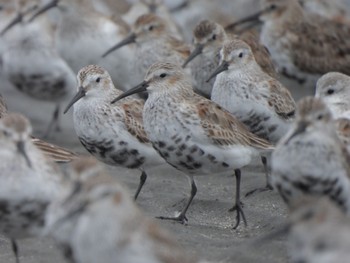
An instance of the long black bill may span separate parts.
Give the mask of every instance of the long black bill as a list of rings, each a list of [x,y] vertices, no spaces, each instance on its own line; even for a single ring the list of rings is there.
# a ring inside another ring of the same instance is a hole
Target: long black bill
[[[233,29],[239,25],[249,22],[254,22],[259,20],[260,16],[269,12],[275,9],[276,7],[273,5],[270,6],[254,14],[237,21],[233,23],[232,23],[225,27],[226,31],[228,29],[232,30]]]
[[[292,134],[286,142],[285,144],[288,144],[289,143],[291,139],[300,134],[306,131],[307,127],[308,127],[308,123],[305,121],[299,121],[296,128]]]
[[[68,111],[74,104],[75,103],[79,100],[86,95],[86,93],[83,87],[79,87],[79,89],[77,93],[72,99],[69,103],[64,111],[64,113],[65,115]]]
[[[8,31],[16,25],[22,22],[23,17],[21,13],[18,13],[16,17],[0,32],[0,36],[2,36]]]
[[[53,0],[49,2],[41,8],[36,12],[34,14],[28,21],[31,22],[35,20],[33,19],[35,19],[42,14],[55,7],[57,7],[57,6],[59,2],[59,0]]]
[[[143,81],[143,82],[136,86],[137,87],[132,88],[129,90],[125,92],[116,98],[110,103],[113,104],[122,99],[126,97],[130,96],[134,94],[143,92],[147,91],[147,87],[149,86],[149,82],[147,81]]]
[[[108,50],[102,55],[103,59],[105,57],[114,51],[122,47],[131,43],[134,43],[136,39],[136,34],[133,33],[131,34],[123,40],[119,42],[119,43],[112,47]]]
[[[24,158],[25,159],[28,166],[28,167],[32,167],[31,162],[25,150],[25,145],[24,141],[18,141],[17,144],[17,149],[18,151]]]
[[[208,82],[213,78],[215,77],[222,72],[227,70],[229,65],[228,62],[224,61],[225,62],[222,62],[210,76],[206,81],[207,82]]]
[[[182,67],[185,68],[187,64],[191,61],[196,57],[202,53],[203,49],[204,46],[200,44],[197,44],[195,48],[183,64]]]

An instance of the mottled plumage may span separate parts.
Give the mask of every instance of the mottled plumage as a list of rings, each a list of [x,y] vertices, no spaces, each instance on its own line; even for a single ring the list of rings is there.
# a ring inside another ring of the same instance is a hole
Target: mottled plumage
[[[282,138],[272,155],[272,175],[274,185],[286,203],[289,204],[304,195],[327,196],[338,205],[348,214],[350,211],[350,182],[349,178],[350,172],[350,161],[349,154],[339,139],[332,121],[331,113],[323,102],[319,99],[310,97],[306,97],[299,102],[298,106],[297,117],[295,123],[288,133]]]
[[[250,46],[257,61],[257,62],[266,73],[274,77],[276,73],[268,52],[266,48],[259,44],[258,38],[252,32],[247,32],[239,36],[226,33],[222,26],[214,22],[207,20],[203,20],[197,25],[193,31],[194,44],[195,46],[191,54],[186,61],[184,65],[191,62],[190,67],[195,83],[194,87],[196,92],[210,99],[215,78],[211,79],[208,83],[207,79],[209,74],[212,73],[219,64],[220,60],[220,51],[225,41],[229,39],[240,39],[246,42]]]
[[[164,263],[173,263],[177,262],[192,263],[200,261],[187,255],[173,239],[171,235],[160,227],[152,220],[143,215],[135,205],[125,188],[103,170],[95,161],[86,158],[73,162],[68,172],[75,181],[76,186],[72,192],[61,196],[50,208],[47,215],[47,233],[54,237],[64,250],[66,257],[76,263],[93,263],[97,262],[112,263],[138,263],[142,262],[147,263],[155,262]],[[99,240],[104,242],[96,242]]]
[[[143,127],[142,112],[144,102],[139,99],[129,98],[122,101],[115,105],[110,105],[111,99],[123,93],[114,87],[113,83],[109,74],[106,70],[96,65],[90,65],[81,69],[78,74],[78,92],[66,109],[66,112],[74,103],[74,112],[73,117],[75,130],[79,139],[85,148],[94,156],[101,161],[110,165],[114,165],[121,166],[133,169],[137,168],[141,169],[165,163],[162,159],[151,146]],[[141,179],[146,176],[144,170]],[[140,189],[139,187],[136,198]]]
[[[350,37],[350,27],[346,24],[342,24],[317,16],[310,15],[305,13],[297,0],[263,0],[262,3],[263,12],[260,16],[264,23],[261,33],[261,42],[269,49],[270,53],[278,68],[278,70],[286,75],[303,82],[309,78],[313,81],[317,77],[330,71],[338,71],[346,74],[350,74],[350,61],[349,57]]]
[[[280,138],[286,133],[294,116],[295,108],[295,103],[290,93],[280,82],[264,72],[257,63],[249,46],[244,42],[240,40],[226,41],[221,52],[221,64],[212,76],[217,74],[212,93],[212,100],[220,105],[236,116],[248,127],[250,131],[263,138],[273,143],[277,143]]]
[[[43,16],[31,23],[21,23],[15,26],[3,35],[3,45],[1,54],[2,64],[2,71],[5,77],[20,91],[33,98],[40,100],[54,102],[56,103],[56,108],[46,134],[49,134],[58,123],[59,109],[59,105],[63,100],[71,95],[71,87],[75,85],[74,74],[68,65],[60,56],[56,50],[54,40],[54,29],[46,16]],[[5,11],[5,15],[10,17],[18,13],[24,13],[29,9],[32,12],[27,12],[22,19],[27,19],[33,12],[39,1],[13,1],[13,4],[18,8]]]
[[[115,50],[131,43],[136,43],[135,51],[134,70],[133,72],[137,74],[135,79],[141,80],[150,66],[157,61],[170,61],[174,63],[182,64],[189,54],[190,51],[188,45],[173,36],[166,23],[163,19],[153,14],[146,14],[140,16],[136,21],[133,27],[132,33],[126,38],[108,50],[103,56],[106,56]],[[120,53],[124,51],[114,52],[116,53]]]
[[[300,200],[293,207],[290,218],[290,232],[288,240],[288,253],[290,257],[290,262],[295,263],[305,262],[312,263],[322,263],[349,262],[350,240],[349,241],[350,229],[350,221],[348,217],[326,198],[312,198],[308,197]]]
[[[249,132],[236,118],[214,103],[193,92],[189,78],[179,65],[159,62],[152,65],[146,74],[144,82],[132,90],[121,95],[115,101],[135,93],[147,90],[149,95],[144,107],[143,114],[145,130],[154,147],[167,162],[176,168],[190,176],[191,182],[191,196],[187,204],[178,217],[162,218],[183,221],[187,220],[185,214],[197,190],[193,179],[194,175],[217,174],[235,171],[237,182],[237,193],[235,205],[233,209],[237,209],[237,221],[235,227],[240,223],[240,215],[244,216],[240,201],[239,191],[240,179],[240,168],[249,164],[254,156],[258,155],[260,151],[267,151],[272,150],[271,145],[266,141],[257,137]]]
[[[0,232],[12,240],[15,245],[15,239],[42,235],[44,226],[46,209],[52,200],[54,200],[63,189],[61,181],[62,178],[59,170],[33,143],[30,137],[31,127],[28,120],[19,114],[10,113],[4,116],[0,121],[0,205]],[[13,248],[16,254],[16,244]]]

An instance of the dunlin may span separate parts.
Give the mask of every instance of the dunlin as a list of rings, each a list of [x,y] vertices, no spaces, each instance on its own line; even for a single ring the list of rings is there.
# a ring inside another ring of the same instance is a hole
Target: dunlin
[[[324,75],[317,81],[316,88],[315,97],[320,98],[324,101],[332,113],[334,119],[342,118],[346,118],[350,119],[350,77],[344,74],[336,72],[331,72]]]
[[[80,70],[77,77],[79,86],[77,94],[71,101],[65,111],[66,113],[74,103],[74,112],[73,117],[75,130],[83,146],[94,156],[101,161],[107,164],[121,166],[134,169],[137,168],[142,170],[139,187],[135,195],[136,199],[147,177],[147,175],[144,169],[165,163],[164,161],[153,148],[144,130],[143,123],[142,113],[144,102],[139,99],[129,98],[120,102],[115,105],[110,104],[112,98],[121,95],[123,92],[115,88],[110,76],[106,70],[96,65],[89,65]]]
[[[15,239],[41,235],[42,233],[46,209],[50,202],[58,195],[61,190],[60,180],[61,179],[59,170],[55,166],[32,142],[30,138],[31,128],[28,120],[21,115],[12,113],[4,116],[0,121],[0,179],[1,183],[0,200],[0,232],[6,235],[12,242],[14,252],[18,262],[18,251]]]
[[[262,11],[243,20],[247,21],[260,18],[264,22],[260,37],[262,44],[266,46],[270,52],[273,59],[277,66],[278,70],[286,76],[295,79],[301,83],[310,80],[313,84],[319,76],[330,71],[338,71],[346,74],[350,74],[349,46],[350,27],[321,17],[305,13],[297,0],[262,0]]]
[[[47,215],[47,225],[48,233],[52,235],[64,249],[66,257],[76,263],[102,262],[107,263],[122,263],[157,262],[161,263],[174,262],[200,262],[190,257],[176,244],[171,235],[158,226],[155,222],[142,214],[130,198],[128,191],[102,169],[95,160],[85,158],[73,162],[70,173],[78,176],[77,182],[79,186],[74,188],[73,192],[56,201],[49,209]],[[104,242],[95,242],[102,239]]]
[[[60,163],[70,162],[71,161],[75,158],[76,158],[76,154],[68,150],[61,147],[31,136],[31,140],[34,145],[38,148],[49,158],[53,161]],[[8,114],[7,109],[7,107],[3,98],[0,93],[0,119],[7,115]]]
[[[179,65],[169,63],[157,62],[150,67],[143,82],[139,85],[115,99],[113,103],[123,98],[142,91],[148,91],[149,95],[144,107],[143,114],[145,130],[153,146],[166,161],[179,170],[184,172],[189,176],[191,184],[191,195],[186,205],[179,215],[175,217],[160,217],[164,219],[178,220],[183,223],[186,219],[186,212],[197,191],[193,176],[208,174],[212,175],[231,171],[235,171],[236,183],[236,200],[233,209],[237,211],[237,221],[234,227],[239,225],[241,216],[245,219],[240,200],[240,190],[241,168],[249,164],[254,156],[259,154],[259,151],[266,151],[271,150],[271,144],[251,133],[234,117],[215,103],[193,92],[190,79]]]
[[[294,263],[306,262],[311,263],[322,263],[349,262],[349,254],[350,248],[349,244],[350,226],[350,220],[342,211],[326,198],[318,198],[305,198],[296,203],[291,211],[290,222],[290,230],[288,248],[291,262]]]
[[[175,23],[168,7],[165,5],[163,0],[141,0],[135,2],[131,7],[129,11],[121,17],[131,26],[134,25],[136,21],[141,15],[148,14],[153,14],[158,16],[162,18],[172,35],[179,39],[182,39],[182,36],[178,26]]]
[[[295,103],[289,91],[278,81],[263,71],[256,61],[250,47],[244,42],[240,40],[232,40],[224,43],[221,53],[221,62],[210,78],[216,76],[211,98],[215,102],[227,110],[234,115],[247,126],[250,131],[256,135],[267,140],[275,145],[288,130],[295,113]],[[265,190],[270,189],[268,177],[267,158],[262,156],[262,161],[264,165],[267,179],[267,187],[255,190]],[[252,190],[248,195],[254,192]]]
[[[297,115],[295,124],[279,143],[272,155],[272,183],[279,192],[285,202],[288,204],[303,195],[327,196],[349,214],[350,211],[350,182],[349,178],[350,170],[349,164],[350,157],[344,146],[338,138],[332,119],[331,113],[322,100],[310,97],[306,97],[298,103]]]
[[[59,128],[59,104],[72,93],[75,82],[74,75],[72,71],[66,63],[59,55],[54,46],[54,31],[45,15],[32,23],[21,23],[12,29],[6,32],[3,37],[2,68],[4,76],[20,91],[36,99],[53,102],[56,102],[56,107],[45,135],[49,135],[54,128]],[[31,13],[26,10],[34,11],[39,1],[21,1],[18,3],[12,0],[13,6],[19,6],[15,9],[9,6],[5,14],[11,17],[18,13],[23,16],[20,21],[25,20]],[[14,25],[11,21],[10,25]]]
[[[132,65],[133,55],[132,47],[127,47],[121,52],[116,53],[106,59],[101,60],[102,54],[110,47],[124,38],[128,33],[128,27],[123,23],[116,24],[115,21],[96,11],[90,0],[51,0],[47,4],[42,6],[30,19],[32,21],[43,13],[55,7],[58,9],[61,18],[56,33],[56,45],[60,54],[67,62],[75,74],[83,67],[90,64],[99,64],[108,70],[111,74],[113,80],[117,85],[123,89],[129,89],[133,84],[133,78],[130,78],[129,73],[132,69]]]
[[[188,56],[190,51],[188,46],[183,42],[175,38],[171,33],[164,20],[161,18],[153,14],[147,14],[140,16],[136,21],[132,33],[126,38],[105,52],[104,57],[105,57],[111,53],[124,53],[122,52],[112,52],[131,43],[136,43],[136,48],[135,53],[136,53],[133,72],[137,74],[135,78],[141,80],[150,66],[157,61],[171,61],[174,63],[182,64]]]
[[[208,98],[211,98],[211,92],[216,78],[212,78],[209,82],[206,81],[209,76],[219,64],[220,58],[220,51],[225,41],[229,39],[240,39],[247,43],[251,48],[258,63],[263,70],[268,74],[274,77],[276,73],[268,52],[265,47],[261,46],[257,37],[251,32],[247,32],[239,36],[226,33],[224,29],[220,24],[207,20],[203,20],[197,25],[193,31],[194,47],[192,52],[183,64],[185,67],[190,61],[191,72],[195,81],[195,91],[200,94]]]

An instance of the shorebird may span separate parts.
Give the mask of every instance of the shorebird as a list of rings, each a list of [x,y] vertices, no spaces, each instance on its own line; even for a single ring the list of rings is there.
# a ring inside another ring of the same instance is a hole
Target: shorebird
[[[98,262],[111,263],[122,263],[157,262],[161,263],[176,262],[192,263],[203,262],[191,257],[177,244],[169,233],[159,227],[157,223],[143,215],[130,198],[125,188],[103,170],[94,159],[84,158],[72,162],[70,172],[73,178],[77,176],[76,183],[77,187],[73,188],[73,192],[64,195],[50,206],[47,215],[47,233],[55,238],[62,248],[67,259],[77,263],[94,263]],[[103,240],[103,242],[96,242],[96,240]]]
[[[129,98],[120,102],[115,105],[110,104],[112,98],[121,95],[123,92],[115,88],[110,76],[106,70],[99,66],[95,65],[89,65],[80,70],[77,77],[78,81],[78,91],[66,108],[65,113],[74,104],[73,120],[76,133],[84,147],[94,156],[99,160],[109,165],[120,166],[134,169],[136,168],[142,171],[140,179],[140,183],[135,195],[135,200],[147,178],[145,169],[165,163],[163,159],[159,155],[153,148],[144,130],[142,112],[144,104],[144,100],[133,98]]]
[[[31,136],[31,140],[34,145],[38,148],[49,158],[53,161],[59,163],[64,163],[72,161],[73,159],[77,157],[77,155],[70,151],[61,147],[44,141],[35,137]],[[0,93],[0,119],[7,115],[8,113],[6,104],[4,98],[3,98]]]
[[[253,53],[250,47],[243,41],[237,39],[225,42],[221,51],[221,60],[220,64],[210,77],[217,77],[212,91],[211,99],[237,117],[240,121],[244,123],[251,132],[275,145],[289,129],[295,114],[295,103],[289,91],[278,81],[263,71],[256,61]],[[267,187],[258,190],[264,190],[271,189],[268,178],[267,157],[262,155],[262,161],[264,165],[267,181]],[[248,195],[254,192],[252,190]]]
[[[146,14],[139,17],[136,21],[131,34],[123,40],[106,51],[103,56],[105,57],[112,53],[124,53],[122,52],[112,52],[131,43],[136,43],[134,66],[133,72],[137,74],[135,78],[141,80],[150,66],[157,61],[170,61],[181,64],[185,61],[190,52],[189,47],[183,42],[174,37],[163,19],[153,14]]]
[[[321,77],[317,82],[316,87],[315,97],[320,98],[324,101],[332,113],[334,119],[342,118],[346,118],[350,119],[350,77],[344,74],[337,72],[329,72]]]
[[[350,219],[336,206],[326,198],[318,198],[305,198],[294,204],[290,218],[290,225],[288,243],[288,253],[292,263],[308,262],[309,263],[323,263],[348,262],[350,245],[349,237],[350,233]]]
[[[350,171],[349,162],[350,158],[348,153],[338,137],[332,119],[331,113],[322,100],[310,97],[306,97],[298,103],[297,117],[295,123],[288,133],[282,138],[272,155],[272,183],[279,192],[283,199],[287,204],[304,195],[326,196],[343,209],[346,213],[350,213]]]
[[[288,77],[295,79],[301,83],[309,80],[313,82],[321,75],[331,71],[338,71],[346,74],[350,74],[349,46],[350,28],[347,24],[342,24],[317,16],[305,13],[297,0],[262,0],[262,11],[240,21],[245,22],[258,19],[260,18],[263,22],[260,38],[262,44],[266,46],[270,52],[273,60],[277,66],[278,71]]]
[[[264,71],[273,77],[275,77],[276,73],[268,52],[266,48],[259,44],[258,37],[249,31],[239,36],[231,33],[226,33],[224,28],[220,24],[207,20],[203,20],[197,25],[193,31],[194,46],[193,50],[184,63],[183,68],[190,62],[191,72],[195,81],[195,91],[200,94],[208,98],[211,98],[211,92],[216,78],[213,78],[207,83],[208,74],[209,76],[219,64],[220,60],[220,51],[225,41],[232,39],[240,39],[247,43],[251,47],[257,62]]]
[[[45,16],[31,23],[21,23],[27,17],[33,13],[38,4],[38,1],[12,1],[12,6],[6,5],[5,15],[16,18],[2,29],[2,43],[3,45],[1,54],[3,74],[17,89],[33,98],[40,100],[54,102],[56,105],[52,118],[45,135],[49,135],[55,128],[59,129],[59,123],[60,103],[65,99],[72,94],[72,89],[75,85],[75,81],[73,72],[57,52],[54,45],[54,30]]]
[[[0,187],[1,185],[0,194],[0,232],[11,239],[12,248],[16,256],[16,262],[19,262],[16,239],[41,235],[44,227],[46,209],[50,202],[56,198],[62,189],[60,171],[33,143],[30,136],[31,131],[31,127],[28,120],[20,114],[11,113],[4,116],[0,121]]]
[[[124,93],[112,101],[113,103],[133,94],[140,92],[148,91],[149,96],[144,106],[143,115],[145,130],[153,146],[168,163],[189,176],[191,185],[191,195],[186,205],[179,215],[175,217],[159,217],[163,219],[176,220],[182,222],[187,221],[186,212],[192,201],[197,191],[193,176],[209,174],[211,175],[234,171],[236,179],[236,197],[235,204],[232,210],[237,210],[237,221],[234,228],[239,225],[241,216],[246,224],[246,222],[240,200],[240,192],[241,168],[249,164],[254,156],[259,155],[259,151],[272,151],[271,145],[266,141],[257,137],[251,133],[234,117],[215,103],[193,92],[190,79],[179,65],[163,62],[157,62],[150,67],[143,82],[134,88]]]
[[[131,67],[134,54],[132,47],[127,47],[121,52],[116,53],[105,59],[101,59],[102,54],[115,43],[123,39],[128,33],[129,28],[122,22],[118,24],[113,20],[96,11],[93,6],[90,0],[52,0],[42,6],[29,20],[34,22],[37,17],[51,9],[57,7],[60,17],[56,34],[56,47],[61,55],[72,69],[75,74],[83,67],[90,64],[99,64],[108,70],[111,74],[113,81],[120,87],[125,90],[129,89],[133,84],[133,78],[130,78],[129,73],[132,69]]]
[[[182,35],[178,26],[174,21],[169,9],[165,4],[163,0],[141,0],[134,3],[126,14],[122,15],[123,20],[127,22],[130,26],[134,25],[137,20],[141,15],[148,14],[153,14],[161,17],[172,35],[179,39],[182,39]]]

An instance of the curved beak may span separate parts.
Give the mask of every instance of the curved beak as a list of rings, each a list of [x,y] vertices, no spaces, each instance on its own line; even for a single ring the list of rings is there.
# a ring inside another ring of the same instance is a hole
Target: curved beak
[[[143,82],[136,86],[137,87],[132,88],[129,90],[125,92],[118,97],[114,99],[111,103],[112,104],[113,104],[122,99],[126,97],[130,96],[134,94],[143,92],[147,91],[147,87],[149,86],[149,81],[143,81]]]
[[[308,122],[304,121],[299,121],[297,124],[297,126],[293,133],[291,135],[288,139],[285,144],[288,144],[292,138],[294,138],[296,136],[305,132],[309,124]]]
[[[42,14],[55,7],[57,7],[57,6],[59,2],[59,0],[53,0],[49,2],[41,8],[36,12],[34,14],[28,21],[31,22],[36,18]]]
[[[23,18],[23,15],[20,13],[18,13],[16,17],[1,31],[0,35],[2,36],[13,27],[18,24],[22,22]]]
[[[183,64],[182,67],[185,68],[187,64],[191,61],[196,57],[202,53],[204,47],[205,46],[201,44],[197,44],[195,48]]]
[[[86,95],[86,93],[83,87],[79,87],[79,89],[77,93],[72,99],[69,103],[64,111],[64,113],[65,115],[68,111],[74,104],[75,103],[79,100]]]
[[[25,150],[25,145],[24,141],[18,141],[17,144],[17,149],[18,151],[24,158],[25,159],[28,166],[28,167],[32,167],[30,160]]]
[[[222,72],[227,70],[229,66],[228,62],[224,61],[225,62],[222,62],[210,76],[206,81],[207,82],[208,82],[213,78],[215,77]]]
[[[136,35],[137,34],[133,33],[131,34],[123,40],[119,42],[119,43],[112,47],[108,50],[102,55],[103,59],[105,57],[114,51],[122,47],[131,43],[134,43],[136,39]]]
[[[232,30],[239,25],[244,24],[248,22],[255,22],[260,20],[261,15],[265,14],[275,9],[275,7],[272,7],[270,6],[252,15],[246,17],[228,25],[224,28],[227,30]]]

